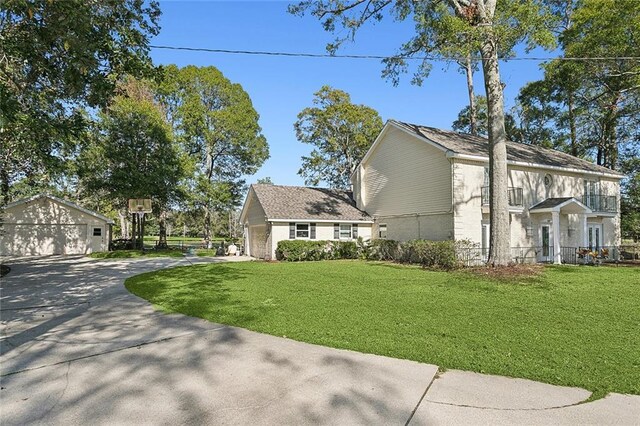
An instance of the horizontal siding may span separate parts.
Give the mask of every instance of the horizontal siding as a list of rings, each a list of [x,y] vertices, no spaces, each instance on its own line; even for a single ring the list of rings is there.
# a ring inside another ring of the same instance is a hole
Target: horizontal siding
[[[275,260],[275,252],[278,242],[282,240],[289,240],[289,223],[275,222],[272,225],[272,231],[271,235],[272,243],[272,255]],[[334,240],[334,223],[316,223],[316,237],[315,241],[322,240]],[[371,232],[372,224],[364,224],[360,223],[358,226],[358,234],[363,240],[367,240],[371,239]]]
[[[417,239],[422,239],[434,241],[439,241],[452,239],[453,235],[453,213],[422,216],[403,216],[379,217],[377,221],[376,232],[381,224],[387,224],[387,238],[392,240],[403,241],[407,241]]]
[[[390,128],[364,165],[361,187],[365,192],[357,197],[362,199],[364,210],[371,215],[382,216],[448,211],[451,206],[451,173],[450,164],[443,151],[429,145],[425,142],[398,129]]]
[[[248,225],[260,225],[265,224],[266,220],[266,215],[257,198],[252,189],[249,196],[247,201],[248,205],[245,221]]]
[[[509,166],[508,173],[508,186],[522,188],[524,208],[521,212],[512,212],[510,216],[511,224],[511,245],[523,247],[539,245],[539,227],[552,217],[542,214],[529,214],[529,208],[547,198],[572,197],[580,200],[583,194],[585,179],[594,181],[595,177],[574,173],[562,173],[527,167]],[[454,205],[454,226],[456,239],[470,239],[476,243],[481,243],[481,228],[482,220],[488,220],[488,214],[482,214],[481,189],[484,184],[484,168],[489,164],[456,159],[453,165]],[[583,238],[578,215],[561,215],[561,229],[562,243],[566,245],[580,245]],[[614,218],[605,218],[605,239],[611,242],[620,241],[619,214]],[[618,180],[600,177],[601,194],[620,197]],[[544,184],[544,177],[548,174],[552,176],[552,184],[547,188]],[[577,229],[569,238],[568,228]],[[527,226],[532,230],[531,236],[526,235]]]

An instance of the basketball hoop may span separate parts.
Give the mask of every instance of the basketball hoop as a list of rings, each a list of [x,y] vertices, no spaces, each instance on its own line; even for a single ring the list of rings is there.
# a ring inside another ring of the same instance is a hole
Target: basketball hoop
[[[144,213],[151,213],[152,211],[151,199],[129,199],[128,202],[129,212],[133,214],[137,214],[140,219],[144,216]]]

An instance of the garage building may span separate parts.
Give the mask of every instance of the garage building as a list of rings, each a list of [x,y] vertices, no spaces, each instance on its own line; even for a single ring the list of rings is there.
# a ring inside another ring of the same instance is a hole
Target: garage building
[[[113,221],[104,216],[65,200],[49,195],[40,194],[36,196],[11,203],[6,206],[2,214],[2,225],[0,229],[0,256],[19,256],[65,254],[87,254],[92,252],[107,251],[111,238],[111,228]]]
[[[253,184],[249,189],[240,218],[244,228],[245,251],[247,255],[261,259],[274,259],[278,242],[286,239],[354,241],[360,238],[367,240],[371,239],[373,219],[364,212],[356,208],[351,192],[333,189],[265,184]]]

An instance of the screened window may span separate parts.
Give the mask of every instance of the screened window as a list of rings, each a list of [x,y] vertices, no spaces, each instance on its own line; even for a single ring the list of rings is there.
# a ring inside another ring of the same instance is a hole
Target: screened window
[[[102,234],[102,228],[93,228],[93,236],[101,236]]]
[[[352,229],[351,224],[340,224],[340,228],[339,237],[341,240],[346,239],[351,239],[352,237]]]
[[[308,239],[310,237],[309,233],[310,227],[308,223],[296,223],[296,238],[304,239]]]
[[[379,238],[382,239],[386,239],[387,237],[387,224],[380,224],[379,227]]]

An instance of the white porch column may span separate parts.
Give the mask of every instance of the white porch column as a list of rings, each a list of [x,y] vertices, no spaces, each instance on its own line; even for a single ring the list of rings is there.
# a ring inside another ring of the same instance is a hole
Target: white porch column
[[[553,255],[554,261],[553,263],[557,264],[561,264],[561,255],[560,232],[560,222],[559,211],[552,211],[552,222],[553,244]]]
[[[582,241],[581,243],[583,247],[587,247],[588,245],[588,234],[587,219],[587,215],[585,214],[581,214],[579,215],[580,219],[580,224],[582,231]]]

